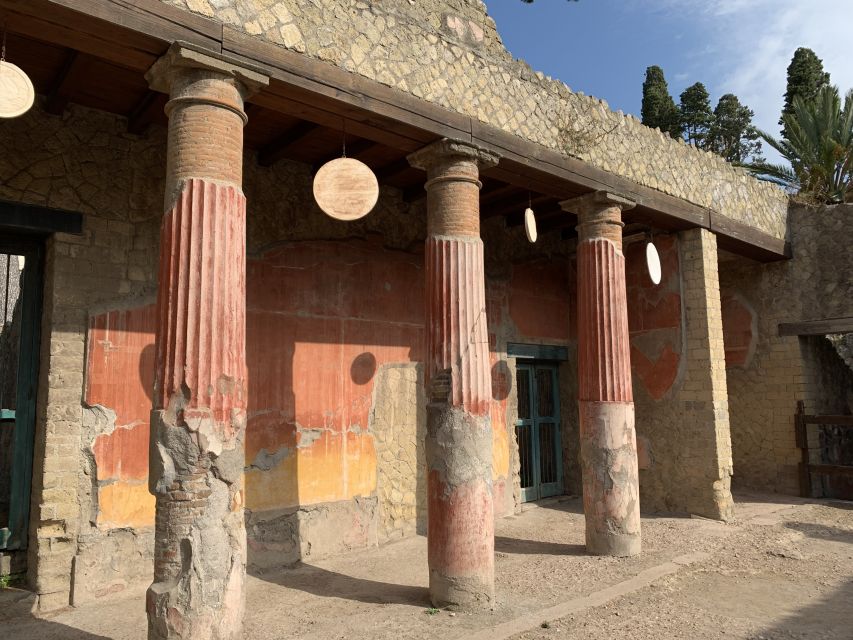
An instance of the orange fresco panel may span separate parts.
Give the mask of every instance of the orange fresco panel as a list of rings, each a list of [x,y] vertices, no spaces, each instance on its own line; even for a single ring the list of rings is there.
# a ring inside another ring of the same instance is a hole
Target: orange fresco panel
[[[151,397],[153,387],[155,306],[150,305],[133,309],[110,311],[91,317],[88,338],[85,401],[89,406],[101,405],[116,412],[115,428],[111,433],[98,435],[93,444],[98,483],[98,525],[102,527],[150,526],[154,519],[154,500],[147,487]]]
[[[147,482],[134,483],[120,482],[100,486],[98,492],[98,514],[97,523],[100,528],[144,527],[153,525],[154,521],[155,497],[149,492]]]
[[[246,445],[248,463],[280,457],[269,470],[250,468],[246,475],[247,507],[260,510],[346,499],[375,492],[376,485],[376,457],[373,436],[367,432],[376,372],[381,365],[420,361],[424,347],[422,258],[360,242],[297,242],[248,261],[247,359],[249,370],[249,416]]]
[[[108,312],[91,318],[88,340],[85,402],[90,406],[99,404],[116,411],[116,424],[121,426],[148,421],[152,404],[154,355],[155,305],[140,308]]]
[[[99,481],[114,479],[135,479],[148,481],[148,469],[149,428],[147,423],[140,423],[132,427],[122,427],[115,429],[112,433],[99,435],[95,440],[93,450],[96,462]]]
[[[283,458],[279,463],[268,470],[263,470],[251,467],[246,470],[245,477],[246,507],[250,509],[259,511],[297,506],[300,501],[298,486],[298,472],[296,454],[292,451],[288,456]]]
[[[346,483],[345,494],[349,497],[370,495],[375,491],[377,480],[376,468],[377,464],[374,440],[372,434],[348,432],[346,436]]]
[[[497,368],[499,361],[496,353],[492,352],[489,357],[492,367],[492,381],[493,399],[491,405],[490,413],[493,435],[492,475],[494,481],[502,477],[506,478],[509,474],[509,440],[506,411],[508,393],[511,382],[507,377],[506,373]]]

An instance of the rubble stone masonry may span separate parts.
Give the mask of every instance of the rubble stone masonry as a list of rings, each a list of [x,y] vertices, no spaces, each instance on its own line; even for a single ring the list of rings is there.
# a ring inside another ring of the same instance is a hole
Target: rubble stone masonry
[[[169,4],[212,18],[255,37],[333,64],[547,147],[558,150],[633,181],[708,208],[780,238],[784,237],[787,198],[781,189],[755,179],[712,153],[704,152],[642,125],[635,117],[611,111],[604,101],[571,91],[565,84],[534,71],[522,61],[514,59],[504,47],[482,0],[384,0],[380,2],[350,0],[162,0]]]
[[[842,380],[828,380],[824,374],[826,367],[817,365],[826,355],[814,342],[825,338],[779,337],[778,324],[853,316],[853,235],[850,223],[853,205],[839,205],[816,208],[794,205],[789,212],[789,239],[793,258],[787,261],[763,264],[727,255],[720,260],[720,284],[723,297],[733,299],[752,319],[752,327],[731,312],[722,319],[726,340],[741,342],[745,334],[751,342],[744,350],[750,357],[728,363],[727,376],[734,468],[733,486],[799,494],[797,463],[801,460],[799,450],[795,447],[794,416],[797,400],[804,400],[807,412],[839,412],[837,402],[828,403],[826,396],[849,397]]]

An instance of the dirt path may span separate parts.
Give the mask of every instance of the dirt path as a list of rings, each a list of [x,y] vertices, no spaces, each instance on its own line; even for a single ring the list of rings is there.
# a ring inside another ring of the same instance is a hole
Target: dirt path
[[[254,640],[311,639],[331,640],[459,638],[479,640],[569,638],[609,639],[698,638],[843,638],[853,640],[853,503],[793,504],[766,497],[746,497],[739,501],[737,522],[727,525],[700,519],[656,517],[643,519],[644,554],[634,559],[597,558],[583,555],[583,520],[577,500],[553,501],[498,522],[496,544],[497,603],[494,610],[478,613],[428,612],[424,538],[417,538],[287,570],[249,578],[245,638]],[[0,636],[26,640],[144,640],[146,636],[142,589],[121,598],[62,612],[47,619],[19,618],[0,622]]]

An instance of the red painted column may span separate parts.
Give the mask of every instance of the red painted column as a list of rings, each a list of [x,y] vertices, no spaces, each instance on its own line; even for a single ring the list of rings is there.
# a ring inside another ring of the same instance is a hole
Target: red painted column
[[[245,199],[241,187],[245,95],[266,80],[262,76],[198,52],[174,45],[146,75],[153,89],[170,92],[166,111],[169,118],[165,212],[162,223],[158,288],[154,403],[151,424],[149,488],[156,497],[154,580],[147,593],[148,639],[220,640],[242,638],[246,542],[243,508],[244,437],[246,420],[245,305]]]
[[[488,607],[494,600],[494,525],[492,483],[492,432],[489,415],[491,396],[488,337],[485,310],[484,263],[479,221],[479,168],[495,165],[499,158],[469,144],[443,139],[409,156],[410,164],[427,171],[428,234],[425,251],[427,347],[426,380],[428,398],[426,452],[428,486],[428,556],[431,600],[435,606]]]
[[[580,435],[583,493],[587,551],[599,555],[628,556],[639,554],[641,548],[638,467],[631,376],[625,276],[625,260],[622,250],[622,211],[634,206],[632,202],[605,192],[598,192],[561,203],[563,209],[577,214],[579,219],[577,257],[578,279],[578,352]]]

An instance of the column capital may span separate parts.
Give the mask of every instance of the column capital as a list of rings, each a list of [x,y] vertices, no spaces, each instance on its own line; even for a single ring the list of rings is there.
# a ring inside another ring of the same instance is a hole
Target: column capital
[[[580,216],[605,209],[614,208],[618,207],[622,211],[626,211],[635,207],[636,203],[628,198],[608,191],[599,190],[570,199],[562,201],[559,204],[562,210],[579,215]]]
[[[500,156],[483,148],[468,142],[447,138],[443,138],[407,156],[407,159],[412,167],[429,172],[437,166],[453,160],[470,161],[475,163],[479,169],[496,166],[500,160]]]
[[[246,64],[223,55],[214,53],[187,42],[176,41],[169,47],[168,51],[155,62],[146,73],[145,77],[152,90],[169,94],[174,91],[175,80],[179,75],[194,71],[205,72],[206,76],[218,76],[222,79],[231,79],[238,84],[242,98],[246,99],[269,84],[269,77],[262,68]]]

